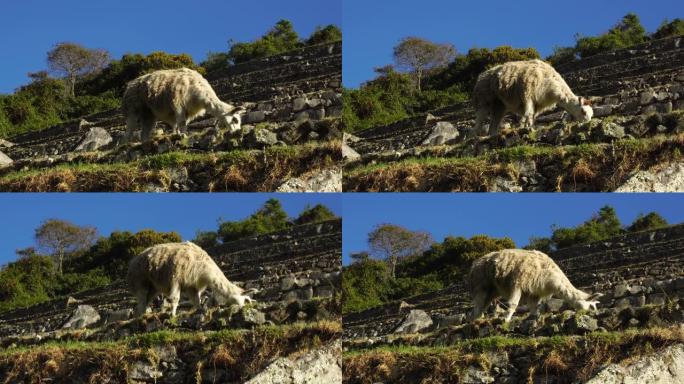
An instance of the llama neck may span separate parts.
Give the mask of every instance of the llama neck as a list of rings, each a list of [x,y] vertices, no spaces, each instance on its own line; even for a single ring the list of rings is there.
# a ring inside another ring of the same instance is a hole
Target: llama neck
[[[222,116],[232,112],[233,108],[232,106],[217,99],[210,101],[208,106],[207,111],[212,115],[216,117]]]

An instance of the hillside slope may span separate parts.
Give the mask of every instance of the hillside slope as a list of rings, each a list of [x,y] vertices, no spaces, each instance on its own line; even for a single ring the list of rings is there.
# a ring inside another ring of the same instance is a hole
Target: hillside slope
[[[680,36],[653,41],[629,48],[600,54],[556,68],[576,94],[590,97],[594,105],[594,119],[589,123],[566,122],[565,112],[559,109],[539,116],[534,129],[505,129],[497,136],[473,138],[474,111],[469,102],[460,103],[381,127],[367,129],[348,137],[345,143],[361,156],[345,164],[344,191],[612,191],[617,189],[643,191],[684,190],[682,183],[681,152],[684,142],[684,48],[684,37]]]
[[[552,299],[545,304],[546,312],[536,317],[527,316],[525,307],[516,314],[510,324],[504,324],[501,317],[494,318],[492,312],[484,319],[473,322],[466,320],[471,308],[469,292],[464,281],[458,281],[444,290],[406,298],[402,301],[343,316],[346,382],[362,382],[351,377],[372,377],[375,381],[398,382],[402,379],[415,381],[437,377],[442,380],[451,375],[462,380],[471,373],[482,378],[482,382],[523,382],[529,378],[535,382],[563,383],[589,380],[605,364],[646,356],[665,347],[684,343],[681,325],[684,320],[684,224],[661,229],[634,233],[591,244],[564,249],[551,255],[575,286],[585,291],[603,293],[597,312],[574,311],[560,300]],[[449,365],[453,368],[435,374]],[[383,363],[392,368],[379,369]]]
[[[98,379],[107,382],[146,382],[175,383],[216,381],[242,383],[248,379],[263,382],[283,365],[300,369],[296,374],[305,375],[340,372],[340,340],[341,332],[339,294],[341,266],[341,220],[335,220],[298,226],[282,231],[233,241],[208,250],[229,279],[247,288],[258,288],[257,303],[239,310],[235,307],[206,307],[191,313],[188,301],[182,301],[177,318],[171,319],[168,314],[155,311],[138,318],[131,317],[134,301],[121,280],[105,287],[77,293],[69,297],[0,314],[0,376],[16,381],[91,382]],[[71,328],[64,325],[80,320],[81,325]]]
[[[289,181],[282,191],[297,189],[331,191],[340,187],[341,96],[341,42],[312,46],[236,65],[227,70],[209,74],[207,78],[221,100],[246,107],[242,133],[230,136],[215,128],[213,116],[205,116],[189,124],[189,138],[170,135],[162,136],[147,144],[124,144],[125,122],[118,109],[92,115],[43,130],[22,134],[0,142],[0,151],[9,159],[0,162],[0,190],[23,191],[49,191],[58,190],[81,191],[101,190],[120,191],[274,191]],[[306,182],[315,178],[324,179],[316,184]]]

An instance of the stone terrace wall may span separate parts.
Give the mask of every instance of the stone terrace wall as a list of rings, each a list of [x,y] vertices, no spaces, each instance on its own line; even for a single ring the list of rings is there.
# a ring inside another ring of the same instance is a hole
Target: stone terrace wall
[[[561,250],[551,255],[575,286],[588,292],[600,292],[605,295],[600,299],[602,308],[611,307],[619,309],[629,306],[637,307],[646,304],[661,304],[670,299],[684,298],[684,223],[657,230],[624,235],[608,240]],[[403,319],[406,313],[406,303],[413,309],[421,309],[427,311],[438,323],[440,318],[459,316],[463,318],[471,310],[470,295],[463,280],[446,289],[404,299],[404,305],[394,303],[343,316],[345,337],[349,338],[375,336],[391,333]]]
[[[330,297],[339,290],[341,265],[341,220],[337,219],[320,223],[298,226],[279,232],[247,238],[228,243],[208,251],[220,266],[228,278],[232,281],[242,282],[246,287],[254,287],[263,290],[253,297],[261,302],[307,300],[317,297],[325,298]],[[18,309],[0,314],[0,337],[53,330],[60,328],[71,314],[76,305],[65,299],[58,299],[30,307]],[[123,309],[133,308],[134,300],[127,291],[125,285],[121,280],[108,286],[77,293],[71,296],[81,304],[91,304],[105,318],[114,312]]]

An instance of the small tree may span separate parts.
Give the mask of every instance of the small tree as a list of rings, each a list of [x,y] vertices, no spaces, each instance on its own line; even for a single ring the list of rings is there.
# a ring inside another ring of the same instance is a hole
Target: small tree
[[[394,59],[398,66],[407,70],[414,74],[418,91],[421,91],[421,84],[424,74],[428,71],[437,68],[446,66],[455,56],[456,51],[453,45],[449,44],[440,44],[416,37],[405,37],[394,49]]]
[[[87,226],[82,227],[69,222],[57,219],[49,219],[42,223],[35,231],[35,238],[37,245],[57,260],[58,273],[62,274],[64,260],[67,255],[90,247],[94,242],[97,236],[97,232],[96,228]]]
[[[395,278],[396,266],[400,259],[420,253],[428,249],[434,241],[429,233],[420,231],[412,231],[408,229],[397,225],[389,224],[380,224],[368,236],[368,241],[371,255],[377,258],[386,260],[389,266],[391,278]]]
[[[56,45],[47,55],[48,66],[50,70],[61,75],[65,78],[67,96],[74,96],[74,90],[76,81],[79,77],[100,71],[111,61],[109,54],[106,50],[100,49],[88,49],[78,44],[66,42],[63,42]]]

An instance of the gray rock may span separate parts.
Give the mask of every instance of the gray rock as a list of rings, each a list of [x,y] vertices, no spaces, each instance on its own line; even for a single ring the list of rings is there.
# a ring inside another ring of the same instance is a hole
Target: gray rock
[[[248,143],[257,147],[260,148],[266,147],[274,145],[279,141],[276,134],[266,129],[261,129],[254,129],[247,135],[246,139]]]
[[[92,127],[86,134],[84,138],[74,150],[74,152],[79,152],[94,151],[99,149],[109,144],[113,141],[112,136],[104,129],[100,127]]]
[[[305,178],[291,178],[277,188],[276,192],[342,192],[342,171],[336,167],[331,169],[326,169],[315,173]]]
[[[448,144],[452,142],[459,137],[460,134],[457,128],[456,128],[449,122],[442,121],[437,123],[432,129],[429,135],[422,141],[421,145],[439,145]]]
[[[295,358],[283,357],[277,359],[262,371],[245,383],[248,384],[307,384],[338,383],[342,383],[341,352],[341,342],[339,339],[331,344],[319,349],[312,350]]]
[[[345,143],[343,143],[342,146],[342,156],[344,160],[349,161],[354,161],[360,159],[361,157],[359,153],[355,151],[355,150]]]
[[[619,298],[624,296],[628,293],[630,289],[629,285],[625,284],[619,284],[614,287],[613,295],[615,298]]]
[[[631,177],[622,185],[615,190],[615,192],[684,192],[684,162],[680,162],[671,164],[666,167],[656,171],[639,171]]]
[[[86,327],[99,321],[100,317],[99,313],[90,305],[79,305],[74,312],[67,322],[62,326],[62,329],[81,329]]]
[[[660,113],[668,113],[672,112],[673,107],[672,102],[668,102],[670,101],[663,103],[659,103],[655,105],[655,110]]]
[[[401,324],[395,329],[394,333],[414,333],[418,332],[423,329],[430,327],[433,323],[432,319],[425,311],[418,309],[412,309]]]
[[[266,321],[265,314],[257,309],[250,307],[243,307],[232,319],[234,323],[241,327],[248,327],[260,325],[264,324]]]
[[[105,323],[110,323],[114,322],[127,320],[132,317],[133,313],[133,309],[129,308],[127,309],[116,310],[110,311],[104,311],[103,318],[105,319]]]
[[[600,105],[602,106],[597,106],[593,107],[594,117],[602,117],[610,115],[613,111],[613,106],[609,105]]]
[[[297,98],[293,100],[292,104],[292,108],[293,112],[297,112],[303,110],[307,105],[307,99],[305,98]]]
[[[611,364],[600,371],[592,378],[586,384],[616,384],[639,383],[678,384],[684,382],[684,345],[680,344],[676,344],[656,352],[651,355],[640,358],[626,366],[619,364]]]
[[[462,383],[467,384],[487,384],[492,383],[496,380],[488,372],[477,366],[471,365],[465,371],[462,379]]]
[[[248,124],[258,123],[263,121],[266,119],[266,115],[264,111],[256,110],[258,111],[253,111],[246,114],[243,118],[243,123]]]
[[[564,300],[555,298],[551,298],[547,300],[545,304],[548,311],[553,312],[557,312],[562,308],[564,304]]]
[[[13,160],[8,156],[1,151],[0,152],[0,168],[6,167],[11,165],[13,162]]]
[[[622,139],[625,135],[625,128],[622,126],[612,122],[605,122],[601,124],[598,132],[599,136],[604,139]]]
[[[575,330],[583,332],[590,332],[594,331],[598,328],[598,324],[596,319],[588,315],[578,315],[574,320],[574,326]]]
[[[157,382],[155,381],[163,376],[163,375],[156,365],[154,365],[148,361],[142,360],[141,361],[137,361],[132,364],[128,373],[128,380],[133,382],[137,381],[146,382]]]
[[[652,102],[655,96],[655,94],[653,90],[649,90],[642,92],[639,96],[639,103],[642,105],[646,105]]]
[[[293,288],[295,283],[295,278],[292,276],[288,276],[281,279],[281,291],[287,291]]]
[[[516,180],[511,180],[498,176],[493,180],[493,184],[490,188],[490,192],[522,192],[522,188]]]

